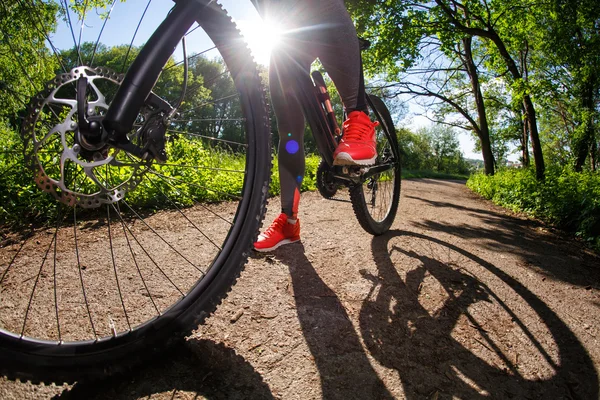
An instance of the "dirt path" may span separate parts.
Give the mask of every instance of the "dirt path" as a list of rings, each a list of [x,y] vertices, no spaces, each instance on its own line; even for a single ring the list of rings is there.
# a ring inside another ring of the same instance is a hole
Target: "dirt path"
[[[303,243],[282,247],[271,255],[251,258],[240,280],[218,311],[185,343],[164,358],[129,375],[97,384],[68,387],[48,387],[0,380],[0,399],[48,398],[58,394],[60,398],[129,399],[235,399],[258,398],[304,399],[465,399],[488,398],[543,399],[597,399],[599,394],[600,336],[600,258],[591,255],[578,244],[556,235],[538,224],[508,214],[471,194],[463,184],[436,180],[404,181],[400,212],[390,233],[374,238],[360,230],[348,202],[323,200],[317,193],[304,193],[301,205]],[[279,205],[275,198],[269,206],[268,223],[277,214]]]

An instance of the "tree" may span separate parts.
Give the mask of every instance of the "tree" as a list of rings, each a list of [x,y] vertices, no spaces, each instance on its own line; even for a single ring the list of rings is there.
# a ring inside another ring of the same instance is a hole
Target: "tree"
[[[559,72],[559,79],[568,81],[568,85],[564,87],[568,96],[574,100],[570,112],[574,126],[570,133],[570,146],[573,152],[575,171],[581,171],[589,154],[592,168],[598,163],[595,159],[597,144],[596,122],[599,118],[598,105],[600,94],[600,26],[600,8],[595,0],[555,0],[548,3],[545,9],[538,14],[542,25],[540,44],[540,63],[549,60],[558,68],[549,69],[554,73]],[[563,108],[561,112],[567,111]]]
[[[505,69],[512,79],[513,87],[513,96],[521,98],[533,149],[537,179],[544,179],[545,165],[538,133],[536,111],[530,94],[525,83],[523,70],[518,65],[510,51],[510,42],[504,39],[509,36],[509,32],[498,30],[497,27],[511,28],[507,25],[515,25],[515,21],[526,25],[528,23],[525,5],[518,0],[501,2],[489,4],[483,0],[472,2],[462,2],[442,0],[435,0],[437,7],[432,12],[440,17],[440,22],[449,24],[455,29],[465,34],[480,37],[486,39],[498,53]],[[511,20],[511,24],[501,24],[507,20]],[[523,19],[518,18],[523,15]]]
[[[54,30],[56,25],[55,20],[57,9],[56,5],[52,3],[16,1],[16,2],[0,2],[0,119],[4,120],[15,130],[20,124],[18,115],[24,111],[30,99],[42,89],[45,82],[54,76],[54,72],[58,65],[58,60],[52,56],[45,44],[46,34]]]
[[[453,129],[450,127],[442,125],[434,125],[433,127],[421,129],[420,133],[425,136],[430,145],[434,162],[434,170],[441,172],[454,172],[453,161],[460,155],[459,142]]]
[[[545,167],[537,126],[536,111],[525,75],[516,60],[523,43],[522,39],[528,29],[535,21],[528,17],[527,9],[530,5],[521,0],[489,3],[484,0],[464,1],[435,0],[434,2],[393,2],[378,0],[375,5],[361,4],[363,11],[359,8],[352,8],[360,30],[368,35],[381,38],[374,40],[375,44],[374,52],[370,57],[394,73],[413,65],[418,58],[421,43],[434,31],[443,44],[457,43],[458,39],[481,38],[487,56],[494,56],[488,67],[495,69],[499,75],[507,78],[512,92],[512,97],[522,103],[528,131],[530,136],[538,178],[543,179]],[[477,82],[472,80],[477,98]],[[514,31],[520,35],[513,33],[514,25],[521,25]]]
[[[473,132],[479,140],[479,148],[482,152],[486,174],[494,174],[494,162],[491,146],[487,116],[480,81],[480,72],[473,53],[473,37],[449,28],[449,24],[442,24],[431,19],[432,11],[428,4],[414,5],[407,11],[405,3],[399,2],[393,5],[381,2],[366,12],[362,9],[355,9],[354,13],[361,29],[370,36],[375,36],[376,65],[383,65],[387,72],[385,78],[388,82],[385,87],[395,95],[406,94],[430,99],[426,108],[434,109],[438,117],[434,122],[445,123]],[[399,40],[380,40],[392,31]],[[406,74],[401,74],[400,64],[407,70]],[[451,118],[456,114],[464,123]],[[407,44],[416,47],[413,49],[407,48]],[[420,64],[414,66],[418,59]],[[395,75],[388,72],[396,71]],[[376,17],[370,17],[375,12]],[[469,81],[468,87],[465,78]]]

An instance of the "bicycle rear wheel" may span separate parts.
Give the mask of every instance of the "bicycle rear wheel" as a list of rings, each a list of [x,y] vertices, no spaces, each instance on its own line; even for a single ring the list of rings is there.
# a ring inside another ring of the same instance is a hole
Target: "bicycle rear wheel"
[[[178,114],[170,118],[164,149],[168,158],[164,164],[138,158],[109,146],[95,148],[77,136],[78,115],[75,79],[85,73],[89,82],[89,95],[86,101],[90,115],[103,116],[123,77],[119,73],[104,67],[125,65],[136,49],[117,48],[83,45],[68,54],[55,53],[61,73],[32,99],[23,124],[22,141],[14,144],[25,156],[16,155],[10,163],[3,159],[4,176],[12,176],[12,204],[4,204],[0,256],[0,373],[11,378],[50,382],[67,382],[90,379],[123,371],[152,356],[175,339],[187,334],[212,313],[237,279],[245,263],[263,217],[268,189],[270,165],[270,143],[266,105],[259,75],[249,51],[229,16],[215,1],[207,1],[188,35],[207,44],[189,58],[191,81]],[[184,71],[182,63],[171,57],[153,91],[169,101],[177,102]],[[132,142],[144,143],[144,128],[164,117],[157,108],[158,97],[149,96],[129,137]],[[30,6],[21,1],[7,11],[22,12]],[[36,85],[35,77],[28,76],[32,86]],[[25,75],[31,67],[23,64]]]
[[[350,187],[350,197],[354,212],[362,228],[374,235],[380,235],[389,230],[395,218],[398,209],[401,187],[401,169],[400,156],[395,129],[390,113],[381,99],[373,95],[368,95],[368,101],[372,112],[379,124],[376,130],[377,150],[378,154],[375,167],[386,165],[390,168],[369,177],[361,184]]]

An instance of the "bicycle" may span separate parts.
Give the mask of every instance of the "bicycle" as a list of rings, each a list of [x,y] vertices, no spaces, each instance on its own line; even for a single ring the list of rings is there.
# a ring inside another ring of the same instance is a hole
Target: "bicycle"
[[[166,345],[188,334],[210,315],[235,283],[249,255],[265,211],[269,186],[271,152],[267,106],[258,70],[232,20],[221,6],[210,0],[179,0],[140,52],[124,76],[104,67],[85,67],[81,53],[75,54],[79,65],[58,75],[31,101],[21,129],[25,168],[34,175],[36,190],[43,192],[42,212],[53,214],[53,225],[33,223],[27,218],[16,218],[0,249],[0,371],[4,376],[38,382],[74,382],[122,372],[161,351]],[[380,125],[378,133],[378,163],[373,167],[332,167],[331,158],[339,133],[322,76],[298,77],[306,115],[324,159],[319,171],[319,191],[329,193],[340,184],[350,187],[351,201],[361,226],[377,235],[388,230],[396,214],[400,192],[399,152],[391,118],[381,99],[369,95],[369,104]],[[177,64],[171,56],[178,43],[193,31],[202,31],[214,44],[207,52],[219,51],[220,61],[189,64],[184,45],[183,62]],[[156,84],[182,65],[183,72],[180,92]],[[214,80],[203,75],[200,86],[187,82],[190,68],[215,70]],[[195,132],[203,123],[214,129],[212,135]],[[161,91],[177,96],[172,104],[162,98]],[[233,93],[216,94],[224,87],[234,88]],[[184,101],[184,94],[193,92],[193,101]],[[198,88],[211,86],[210,97]],[[377,209],[382,193],[388,198]]]

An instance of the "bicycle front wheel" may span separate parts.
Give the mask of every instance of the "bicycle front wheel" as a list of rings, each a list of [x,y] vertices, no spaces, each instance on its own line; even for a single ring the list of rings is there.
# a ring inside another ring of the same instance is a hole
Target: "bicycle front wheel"
[[[1,159],[3,196],[11,198],[2,207],[0,262],[0,374],[36,382],[69,382],[118,373],[152,356],[170,342],[191,332],[215,309],[233,285],[245,263],[263,217],[269,185],[270,149],[268,118],[260,77],[246,45],[228,14],[215,1],[206,1],[194,25],[188,32],[188,42],[204,43],[204,50],[196,50],[188,59],[189,70],[174,56],[170,58],[128,137],[134,144],[160,146],[162,162],[137,157],[107,144],[90,143],[78,132],[79,114],[83,109],[89,117],[102,118],[123,79],[119,69],[127,65],[139,49],[129,46],[104,47],[98,43],[76,43],[75,50],[58,52],[44,60],[58,69],[57,77],[38,90],[25,113],[20,139],[13,140],[15,156]],[[87,77],[86,107],[78,107],[78,78]],[[32,6],[19,1],[4,10],[22,17]],[[33,88],[39,85],[31,65],[21,65]],[[160,112],[167,103],[181,104],[177,114]],[[189,76],[185,98],[179,102],[184,74]],[[152,136],[155,129],[167,122],[165,136]]]
[[[372,112],[379,124],[376,129],[377,155],[375,167],[387,166],[382,172],[370,176],[361,184],[355,185],[350,188],[350,197],[354,212],[362,228],[374,235],[380,235],[389,230],[395,218],[398,209],[401,187],[401,169],[400,156],[395,129],[390,113],[381,99],[373,95],[368,95],[368,102]]]

